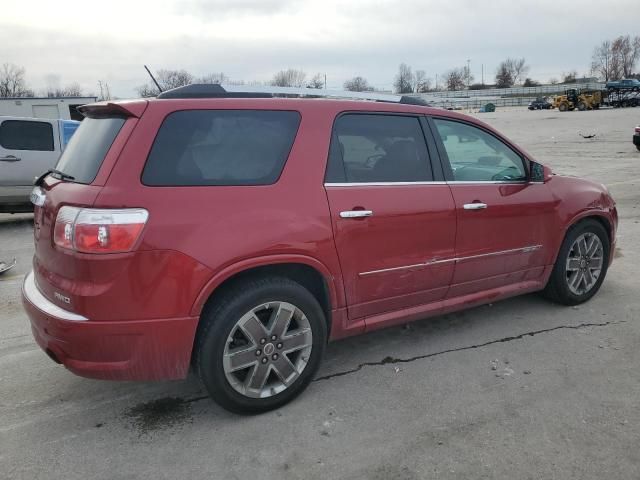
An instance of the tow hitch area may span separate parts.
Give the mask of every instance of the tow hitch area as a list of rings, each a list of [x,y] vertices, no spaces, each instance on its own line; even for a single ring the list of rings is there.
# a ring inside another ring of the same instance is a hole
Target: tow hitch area
[[[13,268],[16,264],[16,259],[14,258],[11,262],[7,262],[0,260],[0,275],[4,273]]]

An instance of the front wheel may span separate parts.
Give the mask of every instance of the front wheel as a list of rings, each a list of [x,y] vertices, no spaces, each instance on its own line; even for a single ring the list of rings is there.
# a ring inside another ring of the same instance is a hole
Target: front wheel
[[[576,305],[587,301],[598,291],[605,277],[609,263],[610,245],[608,234],[602,224],[594,220],[585,220],[572,227],[567,234],[560,249],[553,271],[544,292],[547,297],[559,303],[567,305]]]
[[[299,395],[310,383],[320,364],[327,339],[327,327],[324,313],[315,297],[301,285],[286,278],[270,277],[250,281],[230,290],[202,315],[203,325],[199,332],[195,355],[195,365],[201,379],[212,398],[224,408],[237,413],[260,413],[280,407]]]

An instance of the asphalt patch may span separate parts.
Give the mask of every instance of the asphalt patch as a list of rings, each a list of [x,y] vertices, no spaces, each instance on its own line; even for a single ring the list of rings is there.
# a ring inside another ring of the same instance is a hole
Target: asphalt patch
[[[147,402],[141,403],[129,409],[125,414],[126,417],[132,420],[133,424],[141,434],[148,434],[156,430],[168,428],[176,426],[192,420],[191,413],[191,402],[187,400],[177,397],[166,397]]]

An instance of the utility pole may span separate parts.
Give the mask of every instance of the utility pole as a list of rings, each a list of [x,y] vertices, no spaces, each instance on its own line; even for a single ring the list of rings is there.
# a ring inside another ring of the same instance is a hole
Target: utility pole
[[[438,91],[438,75],[436,72],[435,81],[435,90]]]
[[[484,64],[482,64],[482,84],[484,87]]]
[[[470,84],[470,59],[467,59],[467,76],[467,88],[469,88]]]
[[[327,77],[325,72],[324,77],[324,90],[328,89],[327,88]]]

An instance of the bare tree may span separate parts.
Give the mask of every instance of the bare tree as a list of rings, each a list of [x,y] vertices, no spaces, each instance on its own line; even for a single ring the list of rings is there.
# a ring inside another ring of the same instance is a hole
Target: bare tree
[[[466,73],[465,68],[453,68],[443,74],[444,82],[447,90],[455,91],[464,89],[466,85]]]
[[[625,36],[621,36],[614,41],[615,55],[619,56],[619,61],[623,77],[627,78],[633,74],[634,67],[640,55],[640,35],[632,39],[629,34]]]
[[[62,87],[54,87],[48,86],[45,92],[45,96],[52,98],[67,97],[83,97],[84,93],[79,83],[75,82]]]
[[[11,97],[24,97],[33,96],[33,91],[27,88],[25,77],[25,69],[14,64],[4,63],[0,69],[0,97],[4,98]]]
[[[432,87],[432,80],[426,77],[426,74],[424,70],[416,70],[414,78],[415,85],[414,90],[417,93],[425,93],[430,91]]]
[[[230,79],[222,72],[217,73],[212,73],[204,75],[194,80],[194,83],[213,84],[220,84],[228,82]]]
[[[574,83],[575,83],[577,76],[578,78],[578,73],[575,69],[570,71],[565,73],[565,72],[562,73],[562,77],[563,79],[561,83],[565,84]]]
[[[275,74],[272,81],[272,86],[289,87],[303,87],[305,83],[306,75],[305,71],[294,69],[289,68],[289,69],[280,71]]]
[[[514,81],[512,72],[509,66],[506,61],[502,61],[499,65],[496,71],[495,82],[497,88],[509,88],[514,85]]]
[[[599,46],[595,47],[592,57],[591,71],[606,81],[612,80],[612,71],[613,63],[612,59],[611,42],[607,40],[602,42]]]
[[[99,92],[98,101],[107,101],[112,99],[111,93],[110,92],[110,88],[107,82],[103,82],[102,80],[98,80]]]
[[[525,87],[535,87],[540,85],[540,83],[530,78],[526,78],[522,85]]]
[[[413,91],[415,81],[413,73],[411,67],[403,63],[399,64],[399,69],[394,81],[394,87],[397,93],[412,93]]]
[[[496,85],[500,88],[508,88],[523,81],[530,68],[526,63],[525,58],[508,58],[500,63],[496,71]]]
[[[307,84],[307,88],[318,89],[323,89],[325,85],[324,76],[324,75],[320,73],[316,73]]]
[[[365,78],[361,76],[356,76],[344,82],[343,86],[345,90],[358,92],[362,92],[373,91],[373,89]]]
[[[553,77],[548,80],[548,84],[555,85],[559,83],[559,80],[557,78]]]
[[[184,69],[180,70],[176,70],[160,69],[155,76],[155,77],[163,91],[175,88],[193,83],[195,77]],[[154,83],[151,82],[136,88],[140,96],[145,97],[155,96],[159,93],[157,88]]]
[[[636,63],[640,58],[640,36],[631,37],[630,35],[616,37],[613,41],[605,41],[595,48],[592,57],[591,71],[606,81],[632,77]]]

